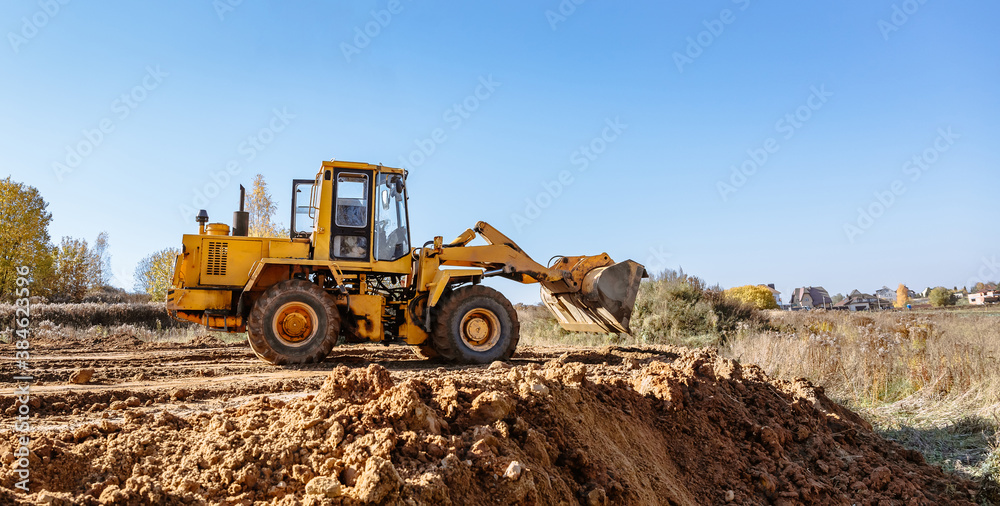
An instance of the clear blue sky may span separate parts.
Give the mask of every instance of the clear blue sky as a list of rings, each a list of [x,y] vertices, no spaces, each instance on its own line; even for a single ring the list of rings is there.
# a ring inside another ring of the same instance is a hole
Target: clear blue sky
[[[541,262],[555,255],[610,253],[616,259],[632,258],[655,270],[677,267],[724,286],[774,282],[786,297],[794,286],[823,285],[832,293],[906,283],[912,288],[962,285],[972,278],[1000,279],[996,200],[1000,177],[1000,37],[994,25],[1000,10],[997,2],[873,1],[770,3],[747,0],[699,2],[608,1],[560,2],[244,2],[227,10],[227,0],[167,2],[3,2],[0,12],[5,43],[0,50],[0,175],[38,187],[52,211],[51,236],[93,238],[108,230],[116,284],[131,288],[135,263],[152,251],[180,244],[180,235],[197,229],[182,209],[205,207],[214,221],[230,222],[240,185],[263,173],[279,201],[278,220],[286,223],[291,179],[313,176],[324,158],[408,167],[414,244],[441,234],[449,239],[482,219],[506,232]],[[537,302],[537,288],[500,285],[513,301]],[[222,175],[232,160],[239,170],[228,183]],[[71,169],[57,176],[57,162]]]

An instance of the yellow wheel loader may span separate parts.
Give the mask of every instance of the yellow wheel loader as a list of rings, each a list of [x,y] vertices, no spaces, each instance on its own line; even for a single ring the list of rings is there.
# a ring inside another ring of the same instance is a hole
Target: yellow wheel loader
[[[565,330],[626,333],[641,279],[646,276],[643,266],[630,260],[615,264],[608,255],[554,257],[546,267],[529,258],[513,241],[483,221],[446,244],[440,236],[416,248],[410,245],[405,170],[361,163],[332,161],[324,163],[314,179],[293,179],[290,237],[248,237],[249,214],[243,210],[245,196],[241,185],[240,210],[234,213],[233,226],[211,222],[203,209],[196,218],[199,234],[184,235],[167,298],[167,309],[175,319],[196,322],[214,331],[245,332],[255,355],[274,365],[321,362],[339,342],[379,342],[411,345],[418,355],[462,363],[487,363],[512,357],[519,339],[519,322],[513,306],[502,294],[479,283],[486,277],[498,276],[524,283],[540,283],[542,299]],[[487,244],[469,245],[478,236]]]

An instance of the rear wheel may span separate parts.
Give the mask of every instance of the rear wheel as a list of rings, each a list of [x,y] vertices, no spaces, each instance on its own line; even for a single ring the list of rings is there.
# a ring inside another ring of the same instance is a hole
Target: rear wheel
[[[340,326],[340,316],[332,297],[316,285],[304,280],[288,280],[270,287],[255,303],[249,318],[247,329],[250,346],[259,358],[276,365],[320,362],[328,355],[337,342]]]
[[[438,308],[432,338],[434,349],[447,360],[464,363],[487,363],[498,360],[507,360],[512,356],[519,340],[519,324],[515,310],[508,300],[496,290],[480,285],[462,287],[443,300]]]

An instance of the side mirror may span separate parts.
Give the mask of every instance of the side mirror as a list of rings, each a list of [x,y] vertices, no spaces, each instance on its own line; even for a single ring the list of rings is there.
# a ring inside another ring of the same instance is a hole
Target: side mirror
[[[392,181],[397,194],[402,194],[404,187],[402,179],[397,176]]]

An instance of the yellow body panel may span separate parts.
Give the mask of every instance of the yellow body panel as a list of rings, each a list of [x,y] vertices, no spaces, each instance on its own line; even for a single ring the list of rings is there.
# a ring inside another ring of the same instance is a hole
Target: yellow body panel
[[[383,315],[385,304],[385,298],[377,295],[350,295],[349,300],[349,310],[353,315],[357,317],[357,328],[354,330],[358,337],[374,341],[383,341],[384,333],[382,315]]]
[[[314,247],[313,254],[313,258],[318,259],[330,259],[330,248],[331,232],[328,226],[331,222],[332,216],[332,210],[329,204],[333,202],[333,187],[332,174],[334,167],[327,162],[324,162],[319,173],[317,174],[317,178],[320,182],[319,193],[320,191],[319,199],[320,205],[317,211],[316,226],[312,236],[312,243]]]
[[[307,239],[297,239],[291,242],[287,242],[283,240],[273,240],[269,241],[267,257],[271,258],[294,259],[309,259],[309,254],[310,246]]]
[[[483,271],[471,269],[438,269],[431,280],[426,287],[426,291],[429,291],[429,305],[432,307],[436,306],[444,292],[450,285],[460,280],[467,280],[473,277],[481,277]]]
[[[223,310],[227,311],[231,309],[232,301],[232,292],[228,290],[202,290],[194,289],[192,290],[182,289],[172,290],[167,299],[168,310]]]
[[[412,345],[419,345],[424,343],[429,339],[429,334],[416,323],[407,314],[406,321],[399,329],[399,336],[404,339],[407,344]]]
[[[203,258],[199,284],[205,286],[243,286],[249,277],[250,269],[262,256],[265,239],[219,236],[207,236],[202,239],[201,252]]]

